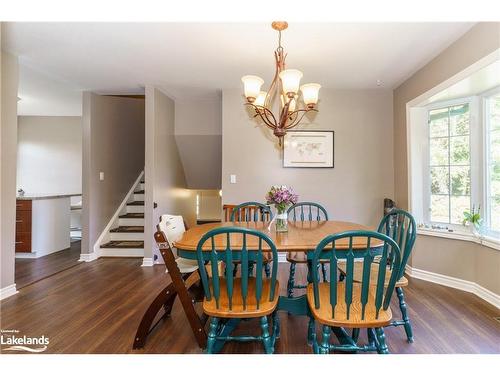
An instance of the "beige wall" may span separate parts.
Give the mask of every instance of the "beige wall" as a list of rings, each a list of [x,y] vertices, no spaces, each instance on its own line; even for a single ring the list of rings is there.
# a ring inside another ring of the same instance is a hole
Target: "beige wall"
[[[201,190],[197,192],[199,199],[199,212],[197,218],[201,220],[208,220],[221,219],[222,211],[222,199],[219,193],[219,190]]]
[[[413,252],[412,263],[411,267],[476,283],[496,294],[500,294],[500,251],[468,241],[447,239],[431,236],[419,235]]]
[[[190,227],[196,223],[196,191],[188,190],[174,135],[175,111],[175,102],[159,90],[150,86],[146,86],[146,141],[145,158],[146,162],[145,173],[146,188],[145,205],[145,245],[144,258],[152,258],[154,246],[153,236],[159,217],[163,214],[169,214],[182,215]],[[156,209],[152,209],[154,201],[158,205]]]
[[[0,289],[7,287],[14,284],[15,225],[16,209],[16,188],[15,190],[16,170],[17,134],[17,101],[18,79],[18,62],[16,57],[2,51],[0,64],[1,70],[1,96],[0,151],[0,260],[1,264],[0,273]]]
[[[221,98],[218,96],[214,98],[203,99],[179,100],[175,102],[175,136],[186,179],[187,186],[191,189],[221,189],[222,151],[222,113]]]
[[[500,23],[478,23],[465,34],[430,62],[394,90],[394,172],[395,200],[400,207],[408,208],[408,180],[406,118],[406,103],[426,92],[489,54],[500,48]]]
[[[17,181],[17,189],[21,188],[28,194],[80,194],[82,190],[82,117],[64,116],[18,116],[18,123]]]
[[[382,214],[383,198],[393,196],[392,103],[392,92],[388,90],[373,90],[341,91],[322,89],[320,93],[319,113],[305,122],[301,129],[322,130],[335,130],[334,148],[335,168],[329,169],[283,168],[281,152],[277,147],[277,139],[263,126],[257,127],[255,121],[244,105],[241,89],[223,91],[223,160],[222,175],[223,203],[233,204],[251,200],[264,202],[264,195],[272,184],[285,184],[293,187],[302,201],[310,200],[318,202],[325,206],[332,219],[352,221],[374,226],[378,223]],[[237,184],[230,184],[230,174],[237,174]]]
[[[123,200],[144,167],[144,128],[145,117],[144,100],[140,99],[120,97],[102,96],[86,91],[83,95],[83,182],[82,239],[82,253],[92,252],[95,242]],[[105,173],[104,181],[100,181],[99,176],[100,171]]]

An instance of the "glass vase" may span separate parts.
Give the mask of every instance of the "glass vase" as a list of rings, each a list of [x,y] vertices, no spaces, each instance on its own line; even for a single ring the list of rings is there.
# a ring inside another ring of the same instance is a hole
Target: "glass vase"
[[[282,209],[277,209],[277,213],[275,221],[275,224],[276,232],[287,232],[288,230],[288,216],[287,211],[286,209],[280,210]]]

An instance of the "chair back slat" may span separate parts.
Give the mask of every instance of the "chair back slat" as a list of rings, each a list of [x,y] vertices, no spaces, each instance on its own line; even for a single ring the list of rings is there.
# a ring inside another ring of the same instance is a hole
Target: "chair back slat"
[[[273,215],[269,206],[263,204],[258,202],[245,202],[238,205],[234,206],[230,217],[230,221],[235,222],[256,222],[261,221],[263,222],[272,220]]]
[[[318,203],[310,202],[299,202],[290,207],[287,212],[290,219],[295,222],[298,221],[304,222],[305,221],[328,221],[328,214],[325,208]]]
[[[383,217],[379,225],[378,230],[379,232],[384,233],[389,236],[398,243],[401,251],[401,259],[402,257],[399,279],[403,276],[407,262],[413,249],[416,238],[416,223],[412,215],[406,211],[399,209],[395,209]],[[392,254],[389,258],[390,263],[392,259]]]
[[[250,229],[238,227],[221,227],[209,231],[200,239],[196,250],[199,267],[200,277],[207,300],[215,299],[216,307],[220,308],[220,302],[222,294],[221,288],[226,287],[225,294],[228,298],[229,309],[233,309],[235,296],[235,282],[241,283],[240,291],[243,310],[247,310],[250,298],[250,283],[255,284],[254,296],[259,309],[263,294],[263,287],[262,268],[264,262],[263,251],[268,251],[272,252],[273,269],[269,281],[271,288],[269,301],[273,300],[275,295],[274,291],[276,287],[278,255],[276,247],[270,238],[264,233]],[[233,261],[241,261],[241,276],[239,280],[233,277]],[[249,263],[254,261],[257,265],[255,279],[249,275]],[[242,236],[241,246],[235,247],[232,243],[231,236]],[[226,270],[223,275],[219,274],[218,262],[222,260],[226,262]],[[207,274],[207,270],[204,265],[206,261],[210,263],[211,277]],[[224,238],[224,241],[216,241],[216,237]],[[224,243],[218,246],[217,243]],[[207,250],[207,242],[209,245]]]
[[[368,303],[375,312],[376,318],[378,318],[380,310],[388,308],[399,273],[401,265],[401,252],[397,243],[390,237],[382,233],[370,231],[349,231],[327,236],[318,244],[313,254],[312,264],[314,305],[316,309],[320,308],[318,269],[320,260],[328,260],[330,264],[330,303],[332,310],[332,318],[335,318],[336,308],[341,300],[345,301],[346,312],[346,320],[350,319],[354,298],[354,290],[360,288],[361,319],[365,320]],[[379,270],[376,285],[370,284],[370,270],[375,256],[380,256]],[[354,261],[363,261],[363,274],[361,283],[354,283]],[[336,271],[339,260],[346,262],[345,278],[342,282],[338,280]],[[389,284],[385,289],[386,266],[391,254],[392,256],[392,269]],[[370,298],[370,293],[375,293],[374,298]],[[338,295],[340,289],[345,295]]]
[[[228,301],[231,309],[232,307],[232,303],[234,283],[233,268],[234,268],[233,259],[233,255],[232,251],[227,251],[230,250],[230,236],[227,232],[226,240],[225,263],[226,264],[225,271],[226,269],[225,275],[227,286]],[[214,240],[213,236],[211,240]]]

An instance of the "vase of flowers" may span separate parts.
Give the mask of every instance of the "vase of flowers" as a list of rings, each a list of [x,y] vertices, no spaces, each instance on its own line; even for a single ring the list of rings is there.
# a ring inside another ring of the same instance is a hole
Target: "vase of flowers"
[[[480,205],[479,205],[477,210],[475,209],[475,205],[473,205],[472,210],[471,212],[467,211],[466,211],[462,214],[464,215],[463,224],[464,226],[468,225],[469,226],[472,233],[475,237],[479,237],[481,235],[482,229],[482,225],[483,219],[481,218],[480,211]]]
[[[288,231],[288,222],[287,211],[290,206],[297,203],[298,199],[298,195],[293,192],[293,189],[284,185],[273,185],[269,191],[266,195],[266,200],[267,204],[271,204],[275,206],[276,210],[275,223],[275,227],[277,232],[284,232]]]

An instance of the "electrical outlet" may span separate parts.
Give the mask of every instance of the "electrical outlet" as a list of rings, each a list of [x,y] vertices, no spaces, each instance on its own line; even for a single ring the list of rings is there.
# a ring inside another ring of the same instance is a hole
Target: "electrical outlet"
[[[100,181],[104,181],[104,172],[100,172],[99,175],[99,177]]]
[[[237,178],[236,180],[236,175],[232,174],[230,176],[230,183],[232,184],[236,184]]]

